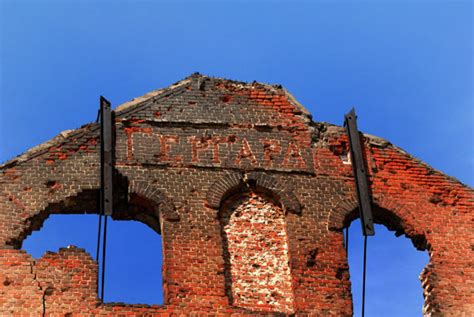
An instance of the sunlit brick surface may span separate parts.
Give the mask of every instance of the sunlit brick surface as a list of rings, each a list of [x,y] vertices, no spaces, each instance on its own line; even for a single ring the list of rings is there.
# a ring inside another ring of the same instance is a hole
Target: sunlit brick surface
[[[223,225],[224,241],[227,256],[229,256],[230,276],[231,281],[230,286],[234,305],[236,306],[265,311],[285,312],[290,313],[294,311],[293,291],[289,261],[288,239],[286,229],[285,216],[282,208],[254,193],[248,193],[224,205],[221,221]]]
[[[344,128],[327,123],[314,121],[308,111],[280,86],[257,83],[245,83],[194,74],[167,88],[155,91],[115,108],[115,145],[114,220],[140,220],[161,235],[163,243],[163,306],[108,303],[97,301],[96,285],[97,267],[83,250],[72,248],[48,254],[36,260],[21,249],[22,241],[33,231],[39,229],[50,214],[67,213],[97,213],[100,167],[100,140],[98,123],[90,123],[72,131],[67,131],[0,166],[0,315],[43,316],[257,316],[294,313],[298,316],[351,316],[353,312],[348,262],[343,242],[343,229],[357,216],[357,203],[352,168],[348,156],[348,139]],[[474,272],[472,268],[474,191],[467,186],[420,161],[387,141],[367,134],[360,134],[373,201],[375,221],[409,238],[417,248],[428,252],[431,259],[421,275],[420,292],[425,295],[424,312],[426,316],[474,316]],[[244,195],[250,191],[268,194],[276,203],[251,195]],[[227,202],[237,210],[222,218]],[[231,200],[244,194],[237,203]]]

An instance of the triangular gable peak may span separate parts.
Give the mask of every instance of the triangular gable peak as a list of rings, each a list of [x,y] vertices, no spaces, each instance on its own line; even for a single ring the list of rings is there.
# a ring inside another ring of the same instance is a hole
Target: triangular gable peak
[[[115,111],[117,115],[126,118],[145,115],[150,121],[165,121],[199,123],[234,124],[238,125],[242,123],[267,126],[276,126],[281,125],[281,117],[269,115],[272,113],[286,116],[288,121],[295,121],[288,118],[301,115],[300,120],[309,123],[311,115],[291,94],[280,85],[272,85],[255,82],[249,83],[205,76],[196,73],[166,88],[153,91],[117,107]],[[252,116],[248,113],[261,107],[260,113],[256,113]],[[167,104],[167,100],[175,97],[180,97],[172,103]]]
[[[207,77],[195,74],[165,90],[155,92],[134,102],[120,106],[115,111],[117,127],[117,138],[127,138],[127,147],[117,147],[117,164],[147,164],[212,167],[241,168],[246,170],[255,169],[266,169],[286,171],[312,171],[311,140],[311,115],[288,92],[279,86],[274,86],[258,83],[245,83]],[[135,145],[138,138],[145,146],[146,152],[140,151]]]

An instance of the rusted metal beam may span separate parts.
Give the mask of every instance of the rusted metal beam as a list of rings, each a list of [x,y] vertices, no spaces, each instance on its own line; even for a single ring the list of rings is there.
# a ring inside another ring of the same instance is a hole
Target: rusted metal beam
[[[366,172],[363,154],[362,153],[361,143],[359,133],[357,126],[355,109],[353,108],[349,113],[345,115],[345,126],[349,139],[351,160],[356,184],[357,194],[359,205],[359,210],[362,228],[362,232],[364,236],[373,236],[375,233],[373,222],[373,216],[371,206],[371,201]]]

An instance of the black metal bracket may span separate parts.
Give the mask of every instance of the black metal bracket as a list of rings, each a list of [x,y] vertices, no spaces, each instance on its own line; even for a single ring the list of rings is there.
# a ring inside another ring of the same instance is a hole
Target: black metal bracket
[[[112,123],[111,104],[108,100],[101,96],[100,99],[100,124],[101,152],[101,188],[100,211],[102,215],[112,215],[113,193],[113,166]]]
[[[100,97],[100,109],[99,111],[100,121],[100,189],[99,221],[96,260],[99,264],[99,256],[102,222],[102,216],[104,216],[104,224],[102,254],[101,286],[100,298],[104,302],[106,251],[107,227],[107,220],[108,216],[112,215],[113,205],[113,170],[114,166],[113,137],[113,129],[112,131],[113,120],[111,110],[111,103],[101,95]],[[98,271],[98,282],[99,280],[99,270]],[[97,285],[99,291],[99,282]]]
[[[353,171],[356,183],[357,194],[359,205],[359,210],[362,228],[362,232],[364,236],[373,236],[375,233],[373,222],[373,217],[369,190],[363,154],[362,153],[361,143],[359,133],[357,126],[355,109],[353,108],[349,113],[345,115],[345,122],[344,124],[349,138],[351,162],[352,162]]]

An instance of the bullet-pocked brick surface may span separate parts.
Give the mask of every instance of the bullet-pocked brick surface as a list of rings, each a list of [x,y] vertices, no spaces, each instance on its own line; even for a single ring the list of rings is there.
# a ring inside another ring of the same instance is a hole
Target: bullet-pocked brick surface
[[[118,315],[161,316],[236,316],[288,314],[294,313],[298,316],[352,316],[352,303],[347,258],[343,244],[343,231],[358,215],[353,176],[348,153],[348,140],[343,127],[313,121],[310,114],[282,87],[256,83],[243,83],[195,74],[169,87],[149,93],[115,109],[114,220],[138,220],[148,225],[162,236],[164,305],[104,304],[96,299],[97,265],[84,250],[71,247],[47,254],[36,261],[21,248],[23,240],[34,230],[39,230],[48,215],[58,213],[98,213],[100,128],[93,122],[73,131],[65,131],[53,139],[0,166],[0,316],[114,316]],[[416,248],[429,251],[430,260],[420,276],[425,302],[423,311],[426,316],[474,316],[473,221],[474,192],[471,188],[423,163],[385,140],[368,135],[361,135],[373,201],[375,221],[411,239]]]
[[[229,289],[232,302],[235,306],[262,311],[293,312],[294,299],[291,273],[289,265],[289,252],[284,211],[278,206],[258,194],[251,192],[240,196],[226,203],[223,207],[221,218],[223,228],[224,248],[224,258],[228,259],[228,281],[226,285]]]

